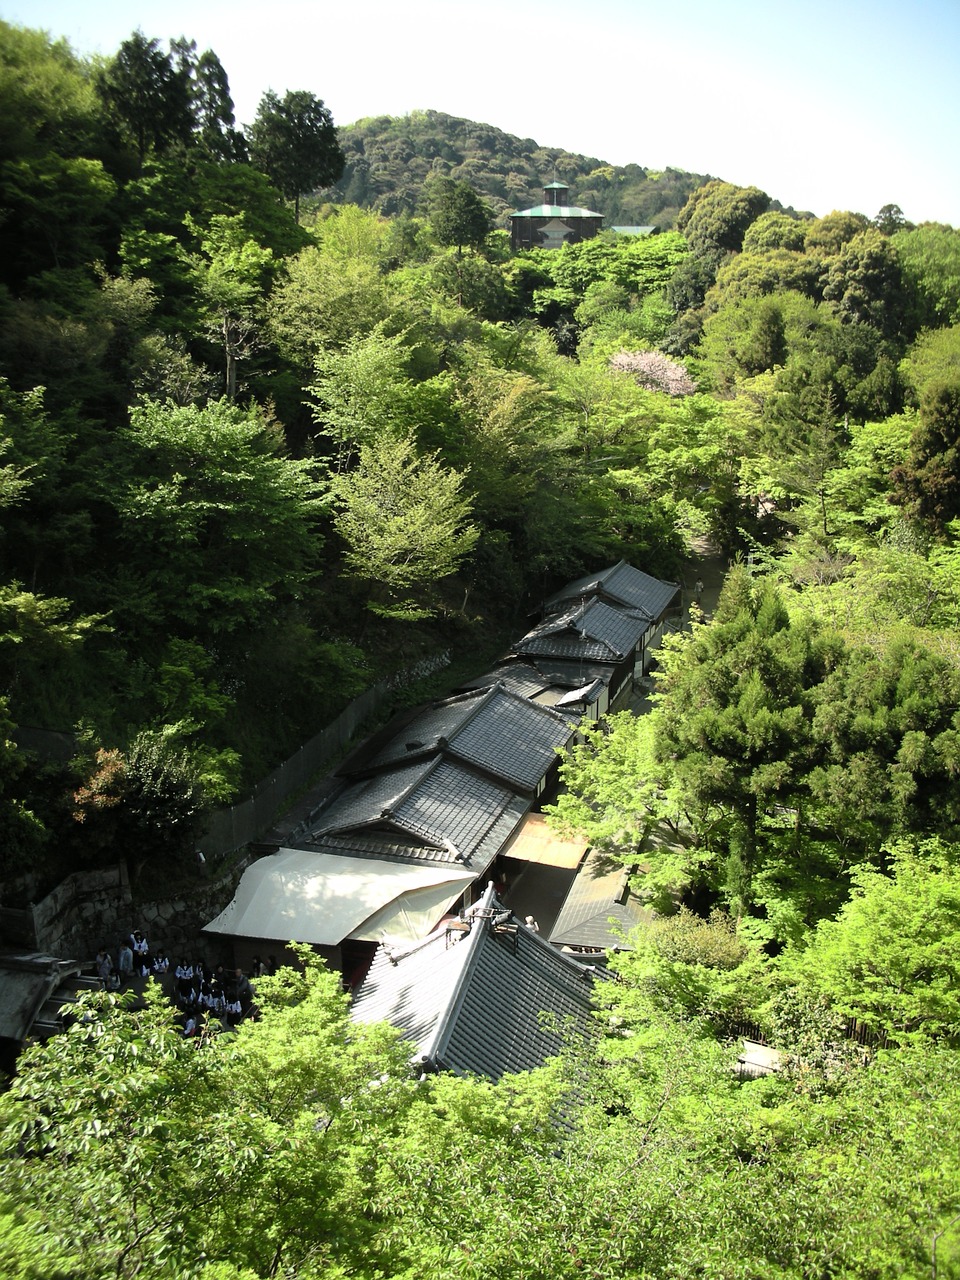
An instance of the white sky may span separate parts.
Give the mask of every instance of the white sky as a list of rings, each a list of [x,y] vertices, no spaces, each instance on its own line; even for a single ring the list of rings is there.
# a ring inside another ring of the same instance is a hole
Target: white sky
[[[81,54],[112,54],[138,25],[148,37],[186,37],[216,52],[227,71],[239,122],[251,122],[263,91],[309,90],[325,101],[338,125],[369,116],[432,109],[496,126],[506,132],[620,165],[671,166],[759,187],[784,204],[821,215],[839,207],[873,215],[886,203],[898,203],[910,221],[938,220],[960,227],[960,0],[779,0],[690,0],[671,8],[659,0],[487,0],[483,4],[437,0],[342,0],[327,4],[305,0],[165,0],[0,0],[0,18],[62,36]]]

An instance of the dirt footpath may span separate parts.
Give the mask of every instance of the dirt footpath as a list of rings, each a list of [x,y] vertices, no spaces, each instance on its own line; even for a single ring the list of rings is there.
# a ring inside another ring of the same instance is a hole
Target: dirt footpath
[[[695,600],[695,586],[698,580],[704,584],[699,603],[708,619],[714,611],[728,570],[728,561],[726,557],[717,554],[712,546],[704,540],[697,540],[692,549],[694,554],[687,562],[682,580],[682,604],[685,617],[690,604]]]

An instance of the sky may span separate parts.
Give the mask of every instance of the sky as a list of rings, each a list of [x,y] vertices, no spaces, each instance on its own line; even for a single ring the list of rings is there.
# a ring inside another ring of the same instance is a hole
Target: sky
[[[398,116],[429,108],[617,165],[669,166],[761,188],[785,206],[822,215],[839,208],[874,216],[884,204],[898,204],[911,222],[934,220],[960,227],[960,0],[803,0],[688,0],[674,7],[657,0],[447,0],[338,0],[191,0],[0,0],[0,18],[65,38],[81,55],[111,55],[135,28],[163,41],[183,35],[216,52],[228,74],[238,122],[251,123],[264,91],[308,90],[324,101],[339,125],[376,115]]]

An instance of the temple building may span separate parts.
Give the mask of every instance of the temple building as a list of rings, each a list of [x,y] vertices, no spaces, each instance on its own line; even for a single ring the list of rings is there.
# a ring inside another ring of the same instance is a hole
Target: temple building
[[[533,248],[559,248],[566,243],[572,244],[595,237],[602,230],[603,214],[587,209],[568,205],[569,186],[555,181],[544,187],[544,203],[511,214],[511,246],[514,251]]]

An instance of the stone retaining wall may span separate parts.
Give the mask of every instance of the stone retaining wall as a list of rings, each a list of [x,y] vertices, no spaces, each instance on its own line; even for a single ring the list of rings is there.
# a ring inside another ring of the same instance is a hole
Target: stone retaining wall
[[[229,960],[229,950],[220,938],[203,934],[202,927],[219,913],[231,899],[243,870],[258,855],[252,852],[215,880],[198,882],[196,889],[169,899],[154,901],[136,901],[131,891],[125,863],[104,870],[77,872],[66,878],[51,893],[25,911],[17,912],[18,936],[14,938],[12,929],[3,941],[83,963],[91,961],[102,946],[114,952],[120,939],[137,929],[142,930],[153,949],[164,949],[176,963],[176,957],[204,958],[213,964]],[[32,938],[28,926],[32,921]]]

